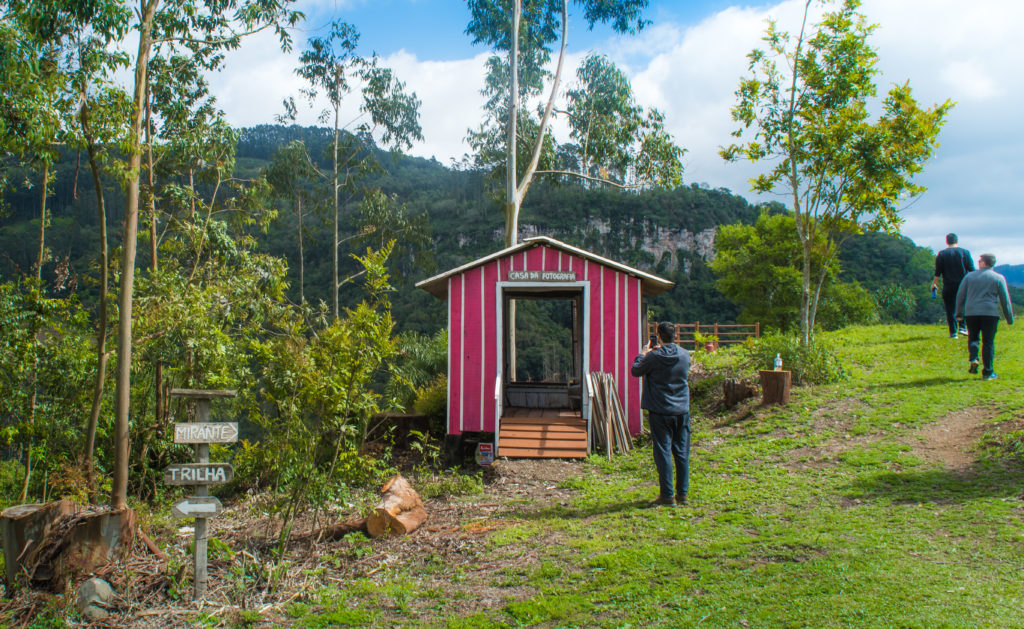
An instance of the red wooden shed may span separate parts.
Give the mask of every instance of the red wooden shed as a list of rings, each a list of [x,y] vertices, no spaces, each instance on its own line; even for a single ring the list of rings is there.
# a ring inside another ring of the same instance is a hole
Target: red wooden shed
[[[416,285],[448,303],[448,404],[447,433],[453,437],[472,436],[486,443],[493,434],[498,456],[525,457],[583,457],[589,453],[590,397],[584,373],[600,371],[614,375],[631,434],[639,433],[642,423],[639,380],[628,375],[631,362],[647,339],[642,297],[660,294],[672,286],[672,282],[547,237],[536,237],[420,282]],[[516,378],[515,348],[530,339],[512,340],[507,323],[514,315],[514,302],[520,300],[555,299],[568,301],[571,306],[572,367],[560,382],[525,382]]]

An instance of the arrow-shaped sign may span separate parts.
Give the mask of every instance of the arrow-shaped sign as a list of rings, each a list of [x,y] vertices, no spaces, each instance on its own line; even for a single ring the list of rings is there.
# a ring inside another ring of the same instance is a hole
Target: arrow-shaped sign
[[[193,422],[191,423],[175,423],[174,442],[179,443],[199,444],[204,443],[229,443],[238,441],[238,422]]]
[[[222,510],[222,505],[216,497],[202,497],[192,496],[172,505],[172,515],[176,517],[212,517],[218,515]]]

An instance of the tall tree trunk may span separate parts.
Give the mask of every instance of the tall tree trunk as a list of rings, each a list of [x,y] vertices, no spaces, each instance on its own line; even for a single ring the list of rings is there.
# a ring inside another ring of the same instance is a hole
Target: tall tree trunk
[[[304,266],[303,237],[302,230],[303,226],[302,217],[302,200],[300,195],[297,199],[298,240],[298,246],[300,259],[299,270],[300,294],[300,304],[305,304],[304,293]]]
[[[809,345],[812,334],[810,326],[811,292],[810,288],[811,274],[813,235],[812,230],[805,230],[802,243],[803,255],[802,285],[801,292],[801,335],[803,345]]]
[[[152,41],[152,26],[154,16],[159,0],[147,0],[143,3],[139,31],[138,55],[135,68],[132,127],[130,132],[129,171],[133,174],[127,186],[123,238],[119,303],[116,408],[114,432],[114,475],[111,493],[111,509],[122,510],[127,508],[127,488],[128,484],[130,427],[129,422],[133,290],[137,239],[139,192],[139,175],[141,164],[140,138],[142,130],[149,58]]]
[[[87,486],[91,502],[96,502],[96,485],[94,460],[95,442],[103,395],[107,361],[106,345],[108,316],[108,252],[105,203],[94,137],[89,126],[87,97],[83,92],[83,102],[80,111],[80,119],[87,146],[90,167],[97,199],[97,210],[99,225],[100,249],[100,289],[98,311],[97,340],[96,348],[97,356],[97,364],[92,403],[86,433],[86,441],[83,454],[83,465],[87,478]]]
[[[43,168],[41,192],[40,217],[39,235],[38,238],[39,245],[36,266],[36,277],[37,281],[41,281],[41,269],[44,262],[45,254],[45,232],[47,220],[47,197],[49,185],[49,177],[50,167],[49,163],[44,161]]]
[[[806,207],[802,212],[799,194],[800,181],[796,163],[795,130],[793,125],[796,109],[796,98],[799,73],[799,61],[811,4],[812,0],[806,0],[800,35],[797,40],[792,63],[792,80],[790,88],[790,99],[787,120],[787,128],[789,175],[793,198],[796,227],[803,249],[803,263],[801,309],[801,339],[804,346],[809,344],[811,335],[809,324],[811,253],[815,226],[810,221],[811,217],[806,214]]]
[[[150,220],[149,228],[150,236],[151,276],[155,277],[159,269],[158,254],[156,206],[155,199],[155,180],[151,112],[151,102],[147,93],[146,104],[146,141],[147,161],[148,201]],[[154,429],[163,423],[165,415],[165,405],[162,364],[158,358],[154,365],[154,382],[155,396],[154,419]]]
[[[340,317],[338,290],[339,286],[338,250],[339,246],[339,174],[338,153],[339,131],[339,108],[335,105],[334,114],[333,167],[333,213],[332,280],[333,316],[336,321]]]
[[[506,246],[512,246],[518,243],[518,219],[521,203],[518,193],[517,170],[517,133],[519,98],[518,91],[519,87],[518,66],[519,36],[521,17],[521,0],[513,0],[512,44],[509,56],[510,85],[509,100],[509,113],[506,132],[506,196],[505,200],[506,236]]]
[[[25,471],[21,496],[21,502],[26,502],[32,469],[32,449],[34,442],[33,435],[37,401],[38,358],[36,334],[33,334],[33,363],[29,379],[30,393],[28,415],[29,435],[25,461]],[[36,269],[37,291],[41,291],[41,270],[45,256],[45,239],[47,196],[49,185],[49,163],[44,160],[41,191],[39,238],[39,245]],[[38,300],[41,295],[37,292],[34,299]]]

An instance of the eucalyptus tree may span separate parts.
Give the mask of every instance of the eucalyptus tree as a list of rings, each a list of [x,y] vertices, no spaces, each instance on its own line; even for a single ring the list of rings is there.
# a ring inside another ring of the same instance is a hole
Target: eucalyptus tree
[[[296,221],[296,232],[299,261],[299,303],[304,305],[304,272],[305,266],[304,243],[304,213],[309,211],[309,202],[312,195],[311,184],[321,173],[314,163],[306,145],[302,140],[295,140],[283,147],[279,147],[272,159],[271,164],[266,167],[264,174],[275,196],[285,201],[290,205]]]
[[[681,151],[664,128],[663,116],[655,110],[645,112],[636,106],[625,77],[606,59],[591,56],[579,71],[579,86],[569,94],[568,117],[574,139],[582,143],[575,152],[578,169],[557,168],[556,145],[550,129],[561,87],[569,24],[569,0],[470,0],[471,20],[466,30],[475,43],[487,44],[496,53],[487,61],[485,119],[479,128],[470,131],[469,140],[477,154],[477,165],[498,169],[503,164],[505,187],[503,202],[506,226],[506,245],[516,244],[520,206],[536,175],[562,176],[621,186],[676,186],[681,182]],[[588,27],[607,22],[619,33],[635,33],[649,23],[640,16],[648,0],[575,0]],[[526,105],[544,94],[546,80],[551,80],[541,109],[534,115]],[[559,50],[553,75],[545,69],[552,57],[552,47],[557,41]],[[600,146],[616,135],[620,141],[619,151]]]
[[[302,15],[290,9],[291,0],[228,0],[182,1],[140,0],[135,5],[115,0],[101,0],[85,3],[63,0],[56,2],[36,2],[26,0],[25,4],[40,11],[49,11],[57,17],[73,16],[85,24],[112,14],[122,21],[124,31],[136,32],[137,46],[129,64],[132,69],[130,105],[121,114],[127,122],[127,138],[122,148],[125,161],[124,175],[125,201],[121,253],[119,302],[116,403],[114,430],[114,475],[110,505],[116,509],[126,508],[129,461],[129,414],[132,349],[132,316],[138,225],[138,218],[143,131],[148,89],[149,67],[153,46],[162,42],[176,42],[189,51],[196,62],[209,69],[222,63],[225,52],[237,47],[244,36],[269,28],[276,31],[284,49],[291,44],[285,27],[296,23]]]
[[[41,181],[39,186],[40,204],[37,254],[34,269],[36,280],[40,281],[46,257],[45,233],[49,222],[47,200],[52,188],[51,169],[58,156],[57,151],[64,129],[64,112],[68,109],[63,88],[66,76],[60,62],[60,41],[54,28],[36,23],[31,12],[26,12],[22,2],[4,2],[0,25],[0,92],[0,153],[39,172]]]
[[[105,51],[103,43],[117,35],[118,18],[102,14],[90,25],[89,11],[83,7],[67,12],[59,4],[10,0],[3,3],[0,24],[0,54],[5,62],[0,65],[0,155],[17,159],[41,170],[38,252],[35,265],[35,299],[45,300],[41,283],[43,265],[46,259],[45,235],[49,220],[47,201],[51,186],[51,169],[60,146],[80,149],[87,145],[102,217],[103,199],[97,169],[95,134],[88,125],[88,88],[101,80],[103,73],[113,69],[119,56]],[[30,393],[26,419],[30,428],[35,422],[38,387],[36,367],[41,357],[36,353],[26,386]],[[96,398],[102,395],[103,368],[106,356],[105,348],[106,322],[101,316],[97,346]],[[30,438],[25,458],[25,477],[21,499],[26,498],[33,465],[33,446]],[[105,313],[105,277],[101,287],[101,310]],[[99,399],[94,399],[92,418],[98,415]],[[87,470],[92,468],[87,448],[85,455]],[[38,342],[35,350],[43,351]]]
[[[78,124],[77,132],[69,136],[69,146],[86,150],[96,198],[99,239],[97,268],[99,273],[95,355],[96,361],[91,407],[86,426],[82,458],[89,493],[92,498],[96,492],[96,479],[94,459],[96,438],[102,405],[109,354],[106,347],[109,318],[108,296],[109,292],[109,255],[106,206],[102,173],[106,170],[117,168],[118,161],[114,154],[127,136],[126,122],[121,113],[127,109],[127,93],[112,80],[113,73],[127,63],[126,55],[107,49],[106,42],[120,39],[124,34],[125,23],[114,14],[108,14],[93,21],[87,29],[79,25],[71,31],[67,47],[71,77],[69,87],[78,96],[76,117]]]
[[[354,26],[341,21],[334,21],[327,36],[309,38],[307,49],[300,56],[300,66],[295,72],[310,85],[302,91],[312,104],[320,94],[327,99],[328,106],[319,116],[322,123],[331,122],[333,131],[330,189],[333,206],[332,271],[332,315],[336,320],[340,314],[338,292],[339,286],[339,246],[340,194],[343,189],[353,191],[357,180],[372,164],[370,152],[376,133],[382,145],[394,150],[409,149],[414,140],[422,141],[419,113],[420,102],[414,93],[407,93],[404,84],[396,78],[392,70],[381,65],[377,55],[365,57],[357,53],[359,34]],[[360,114],[350,132],[344,134],[340,116],[346,99],[357,87],[361,92]],[[289,117],[294,118],[296,109],[293,100],[287,99],[285,104]]]
[[[811,343],[821,290],[829,271],[829,263],[848,236],[868,231],[898,231],[901,224],[900,203],[926,189],[913,181],[937,146],[937,136],[952,105],[948,100],[925,110],[913,98],[909,82],[892,86],[879,104],[876,97],[877,53],[867,42],[874,28],[859,11],[860,0],[844,0],[835,11],[826,13],[818,25],[808,26],[813,0],[807,0],[799,33],[793,37],[771,21],[764,37],[767,50],[757,49],[748,54],[750,76],[741,79],[731,117],[741,125],[732,136],[747,139],[724,148],[721,153],[726,160],[768,161],[768,170],[749,181],[754,191],[783,193],[791,198],[802,255],[800,326],[802,343]],[[821,233],[825,235],[823,251],[816,251]],[[875,108],[881,113],[872,121]]]

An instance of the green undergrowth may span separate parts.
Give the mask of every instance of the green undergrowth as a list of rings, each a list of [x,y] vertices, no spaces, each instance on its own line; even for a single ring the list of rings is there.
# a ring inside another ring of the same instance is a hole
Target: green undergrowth
[[[454,568],[440,562],[390,567],[368,584],[355,582],[313,594],[294,617],[301,626],[577,627],[1024,627],[1024,458],[1020,444],[1024,411],[1024,333],[1002,324],[997,340],[997,380],[985,382],[967,373],[966,339],[948,340],[938,326],[880,326],[848,329],[828,335],[847,378],[831,385],[795,388],[789,406],[767,408],[750,402],[730,411],[695,415],[690,507],[644,509],[657,492],[649,445],[609,461],[596,455],[580,465],[578,475],[559,484],[573,493],[572,501],[547,504],[528,497],[494,518],[501,524],[478,543],[476,564]],[[964,453],[962,466],[942,460],[942,449]],[[945,432],[961,437],[951,443]]]

